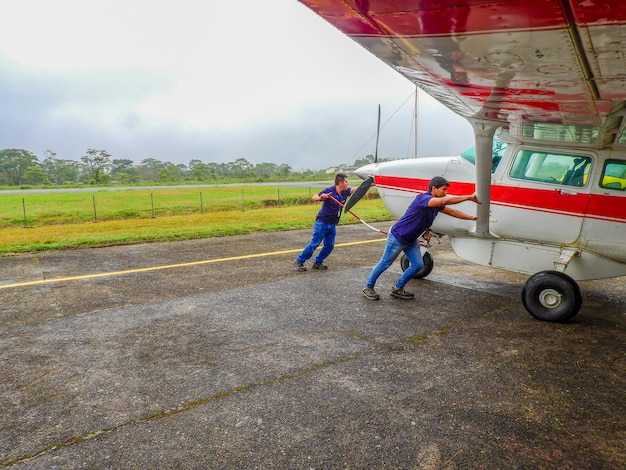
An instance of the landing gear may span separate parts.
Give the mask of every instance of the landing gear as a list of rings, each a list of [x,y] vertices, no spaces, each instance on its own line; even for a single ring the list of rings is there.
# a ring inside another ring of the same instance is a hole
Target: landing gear
[[[427,251],[422,255],[423,264],[423,268],[419,271],[412,277],[415,279],[421,279],[427,276],[432,270],[434,265],[434,261],[430,253]],[[406,255],[402,254],[400,261],[402,270],[405,271],[409,267],[410,263]]]
[[[565,322],[574,317],[580,310],[582,303],[582,297],[578,285],[572,278],[565,274],[557,271],[544,271],[531,276],[524,286],[522,293],[522,300],[525,307],[532,316],[540,320],[554,322]]]

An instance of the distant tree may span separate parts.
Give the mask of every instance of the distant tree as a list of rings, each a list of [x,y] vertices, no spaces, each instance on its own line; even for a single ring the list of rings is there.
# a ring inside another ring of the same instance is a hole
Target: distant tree
[[[183,164],[177,164],[174,166],[176,166],[178,174],[180,179],[185,179],[189,177],[189,172],[187,166]]]
[[[129,159],[113,159],[111,168],[110,173],[111,178],[115,181],[118,181],[122,183],[136,183],[141,180],[137,168],[134,167],[134,162]]]
[[[278,179],[283,179],[288,176],[292,174],[292,170],[290,166],[285,164],[263,163],[255,166],[255,173],[260,174],[269,178]]]
[[[154,158],[148,158],[141,161],[140,164],[137,168],[138,173],[142,180],[147,181],[157,181],[160,175],[160,171],[167,166],[165,162],[158,160]]]
[[[82,168],[87,180],[94,182],[96,184],[100,184],[110,180],[109,176],[107,173],[110,169],[112,165],[111,160],[111,155],[104,150],[88,149],[87,154],[80,159],[83,163]]]
[[[128,170],[134,167],[134,162],[129,159],[111,159],[111,166],[110,175],[114,175],[119,172],[124,170]]]
[[[77,181],[79,173],[79,164],[73,160],[56,159],[56,153],[47,150],[46,155],[47,155],[43,162],[42,167],[49,179],[54,184],[61,185],[67,182],[73,182]]]
[[[211,178],[211,175],[215,176],[215,172],[212,172],[209,165],[197,159],[192,159],[188,165],[189,169],[189,173],[191,178],[198,181],[205,181]]]
[[[253,172],[256,177],[269,177],[278,172],[278,165],[272,163],[264,162],[258,164],[254,166]]]
[[[168,182],[176,181],[181,179],[180,167],[174,164],[169,162],[165,162],[163,166],[159,171],[159,180],[163,182]]]
[[[237,177],[245,177],[253,175],[253,166],[247,159],[243,158],[237,158],[234,162],[230,162],[230,166],[232,174],[232,176]]]
[[[360,167],[373,163],[375,157],[372,155],[367,155],[367,156],[361,159],[359,159],[355,160],[354,165],[356,167]]]
[[[37,167],[39,164],[38,158],[31,152],[23,149],[5,149],[0,151],[0,179],[7,184],[18,186],[25,183],[24,176],[29,167]]]
[[[230,168],[230,164],[226,163],[220,163],[211,162],[207,163],[211,177],[216,178],[223,177],[229,175],[231,170]]]
[[[23,179],[25,184],[34,185],[45,185],[50,184],[49,178],[40,165],[32,165],[27,168],[24,174]]]
[[[282,164],[278,166],[277,171],[281,176],[287,176],[291,174],[292,172],[292,167],[286,164]]]
[[[125,184],[129,184],[138,183],[141,181],[141,176],[140,178],[137,168],[130,168],[128,169],[123,169],[110,176],[117,182]]]

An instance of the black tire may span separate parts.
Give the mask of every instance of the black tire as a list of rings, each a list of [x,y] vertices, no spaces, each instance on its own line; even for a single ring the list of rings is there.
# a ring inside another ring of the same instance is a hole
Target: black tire
[[[434,261],[431,254],[427,250],[422,257],[423,263],[424,264],[423,268],[414,275],[412,279],[422,279],[430,274],[434,266]],[[400,262],[402,270],[405,271],[409,267],[410,263],[408,259],[405,254],[402,254]]]
[[[573,318],[579,311],[582,305],[582,298],[579,287],[573,279],[564,273],[553,271],[544,271],[531,276],[526,283],[522,292],[522,302],[527,311],[536,319],[552,322],[565,322]]]

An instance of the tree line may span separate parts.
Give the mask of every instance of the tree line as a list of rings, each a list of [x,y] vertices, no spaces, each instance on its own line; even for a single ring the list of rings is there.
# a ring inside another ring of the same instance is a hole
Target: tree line
[[[152,158],[143,159],[137,166],[131,159],[116,159],[105,150],[90,149],[77,161],[58,158],[55,152],[46,150],[43,162],[31,152],[23,149],[0,149],[0,186],[33,186],[87,184],[93,185],[108,184],[140,184],[146,182],[166,183],[192,181],[205,182],[235,180],[240,181],[282,181],[292,179],[325,178],[325,172],[308,170],[301,172],[294,172],[288,164],[263,163],[253,164],[244,158],[238,158],[234,161],[226,163],[204,162],[198,159],[193,159],[187,164],[176,164]],[[374,157],[369,156],[354,163],[358,166],[372,162]]]

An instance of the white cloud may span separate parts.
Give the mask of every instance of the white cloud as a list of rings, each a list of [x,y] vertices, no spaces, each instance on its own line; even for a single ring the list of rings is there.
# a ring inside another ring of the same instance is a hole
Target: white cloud
[[[0,148],[25,148],[39,154],[42,149],[54,149],[60,158],[79,158],[89,148],[104,148],[115,156],[137,160],[150,157],[186,164],[191,157],[223,161],[242,156],[254,162],[268,161],[287,163],[296,168],[321,168],[339,162],[347,163],[375,131],[377,105],[381,103],[384,120],[413,92],[413,85],[295,0],[257,1],[182,0],[177,2],[45,0],[23,0],[0,4],[3,26],[0,30],[0,58],[5,86],[0,92],[4,105],[0,110]],[[421,112],[443,117],[436,129],[425,131],[419,146],[448,147],[458,140],[459,152],[467,146],[470,126],[426,98]],[[381,134],[381,154],[406,154],[411,126],[411,111],[399,113]],[[361,155],[373,152],[373,142]],[[443,129],[441,141],[432,140]],[[434,122],[420,122],[420,126],[433,126]]]

